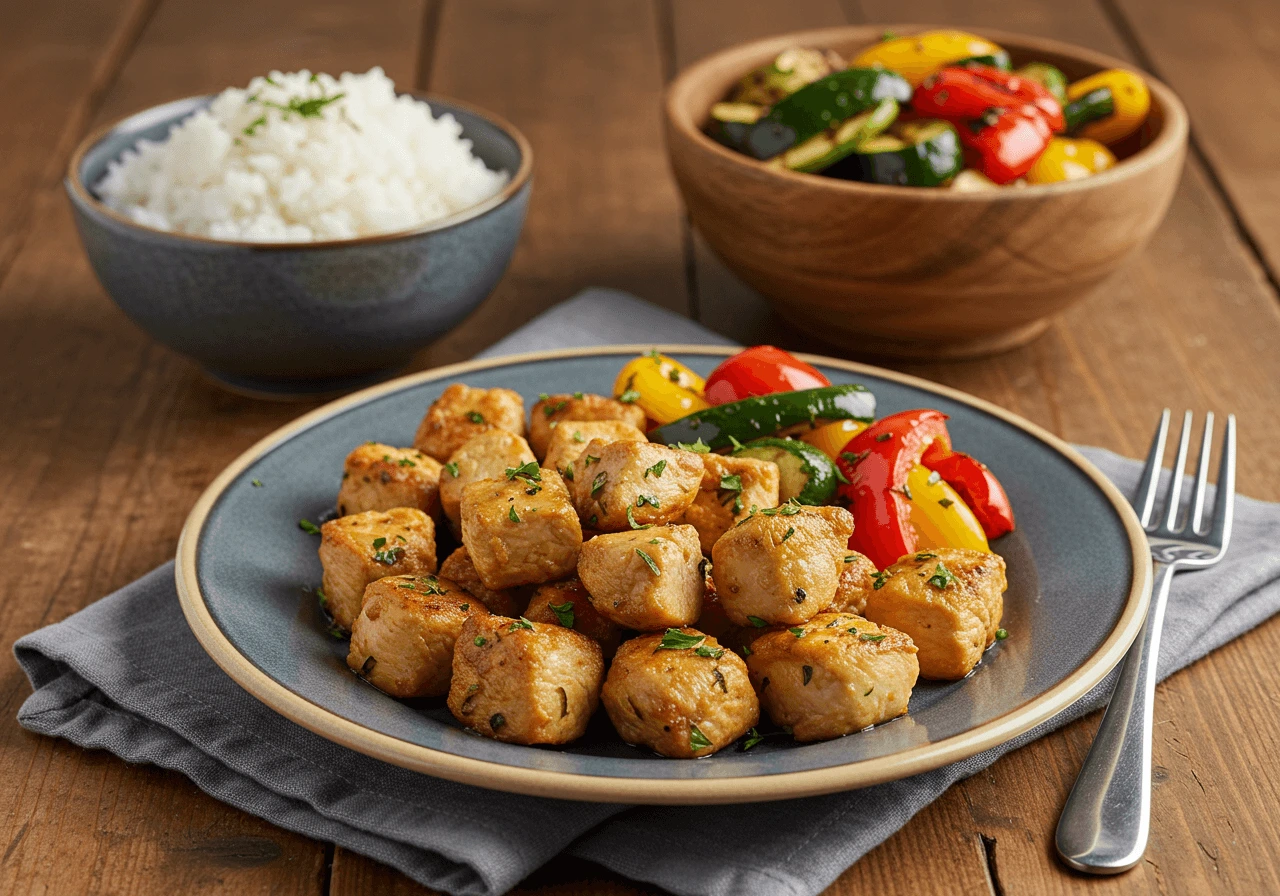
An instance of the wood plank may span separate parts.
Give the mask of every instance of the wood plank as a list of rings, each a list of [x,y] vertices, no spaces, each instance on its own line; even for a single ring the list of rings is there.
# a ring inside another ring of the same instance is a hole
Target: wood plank
[[[298,407],[265,405],[232,398],[203,383],[193,365],[152,343],[110,305],[88,268],[58,183],[37,190],[27,238],[0,289],[0,353],[7,363],[0,405],[5,420],[25,422],[0,430],[0,455],[14,460],[0,469],[0,563],[11,572],[0,587],[0,644],[8,651],[16,637],[76,610],[170,558],[186,511],[217,471],[254,440],[299,413]],[[14,714],[30,690],[12,662],[0,671],[4,721],[0,726],[0,768],[13,785],[0,796],[0,840],[13,848],[0,867],[0,891],[17,893],[224,892],[320,893],[327,865],[327,846],[283,831],[207,797],[180,776],[150,768],[127,766],[104,753],[90,753],[19,730]],[[102,102],[101,119],[183,94],[216,90],[273,68],[360,69],[380,63],[396,78],[411,84],[418,55],[412,39],[422,23],[417,0],[371,0],[356,7],[337,0],[284,0],[267,6],[243,0],[215,4],[177,0],[160,8]],[[61,540],[35,539],[25,521],[37,520],[40,531],[57,531]]]

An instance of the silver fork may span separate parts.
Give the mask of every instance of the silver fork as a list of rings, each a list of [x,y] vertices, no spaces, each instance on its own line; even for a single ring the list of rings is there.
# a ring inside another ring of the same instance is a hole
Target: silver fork
[[[1097,734],[1061,814],[1056,833],[1056,849],[1064,862],[1075,869],[1095,874],[1113,874],[1129,870],[1141,860],[1147,844],[1150,822],[1153,707],[1160,637],[1172,576],[1178,570],[1208,567],[1221,560],[1230,538],[1235,488],[1236,420],[1229,414],[1221,450],[1215,502],[1207,520],[1204,515],[1208,469],[1213,435],[1213,413],[1206,415],[1194,493],[1185,512],[1182,505],[1182,487],[1192,429],[1192,413],[1186,412],[1168,494],[1159,515],[1155,515],[1164,447],[1170,423],[1170,410],[1164,409],[1132,504],[1148,536],[1154,567],[1153,594],[1146,622],[1126,657]]]

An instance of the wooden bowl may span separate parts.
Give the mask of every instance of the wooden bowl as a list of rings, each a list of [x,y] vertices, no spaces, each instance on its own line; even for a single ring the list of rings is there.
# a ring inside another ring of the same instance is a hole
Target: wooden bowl
[[[1167,210],[1180,177],[1189,129],[1185,108],[1170,89],[1144,72],[1152,97],[1151,113],[1141,132],[1116,149],[1122,161],[1113,169],[1079,181],[975,193],[867,184],[774,169],[723,146],[704,134],[711,104],[724,98],[739,77],[791,46],[832,48],[849,57],[888,30],[907,35],[935,25],[879,25],[833,28],[786,34],[730,48],[690,65],[670,86],[665,97],[665,131],[670,162],[695,227],[731,269],[771,300],[778,312],[803,330],[856,353],[915,358],[966,358],[1008,350],[1039,336],[1052,315],[1087,296],[1148,240]],[[1007,49],[1015,66],[1038,59],[1059,66],[1072,81],[1105,68],[1133,66],[1105,55],[1050,40],[982,29],[981,33]]]

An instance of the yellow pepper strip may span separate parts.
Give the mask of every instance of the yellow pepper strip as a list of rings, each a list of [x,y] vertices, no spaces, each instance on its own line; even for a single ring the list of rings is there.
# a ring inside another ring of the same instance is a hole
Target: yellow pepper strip
[[[1111,115],[1088,124],[1081,128],[1079,135],[1107,144],[1114,144],[1136,131],[1144,123],[1150,108],[1150,93],[1144,79],[1135,73],[1118,69],[1101,71],[1067,86],[1067,102],[1073,102],[1091,91],[1104,87],[1110,88],[1115,109]]]
[[[991,552],[983,530],[975,515],[955,490],[925,467],[917,464],[907,476],[906,487],[910,495],[910,521],[917,530],[920,548],[955,547]]]
[[[702,397],[704,380],[690,369],[670,358],[653,351],[629,362],[622,368],[614,384],[614,397],[620,400],[637,404],[656,425],[665,425],[711,405]]]
[[[1106,146],[1094,140],[1088,139],[1053,138],[1025,177],[1030,184],[1054,183],[1084,178],[1113,167],[1116,163],[1116,158]]]
[[[801,440],[820,449],[835,461],[850,439],[866,428],[868,424],[859,421],[849,420],[841,420],[820,426],[800,436]]]
[[[929,75],[950,64],[975,57],[1007,55],[1001,47],[977,35],[957,30],[937,30],[910,36],[881,41],[858,54],[850,64],[850,68],[883,67],[901,75],[914,86],[918,86]]]

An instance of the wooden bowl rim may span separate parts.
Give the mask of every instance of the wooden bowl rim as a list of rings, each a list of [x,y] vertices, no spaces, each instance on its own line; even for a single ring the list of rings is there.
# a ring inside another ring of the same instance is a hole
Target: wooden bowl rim
[[[663,105],[667,124],[693,146],[742,166],[744,177],[777,178],[780,188],[810,187],[854,195],[916,197],[925,202],[968,203],[1038,198],[1100,188],[1135,177],[1176,158],[1185,146],[1189,130],[1188,112],[1171,88],[1142,69],[1109,55],[1052,39],[987,28],[973,32],[1008,49],[1046,53],[1070,58],[1102,70],[1116,67],[1141,74],[1162,114],[1163,124],[1151,143],[1108,170],[1085,178],[1053,184],[1029,185],[1008,190],[963,192],[946,189],[911,189],[896,185],[871,184],[771,168],[710,138],[695,122],[695,112],[689,108],[689,94],[707,78],[709,73],[731,59],[740,60],[743,74],[788,46],[829,46],[865,38],[869,43],[886,31],[907,35],[932,30],[955,30],[955,26],[911,23],[848,25],[784,33],[735,45],[701,58],[681,71],[667,88]]]

